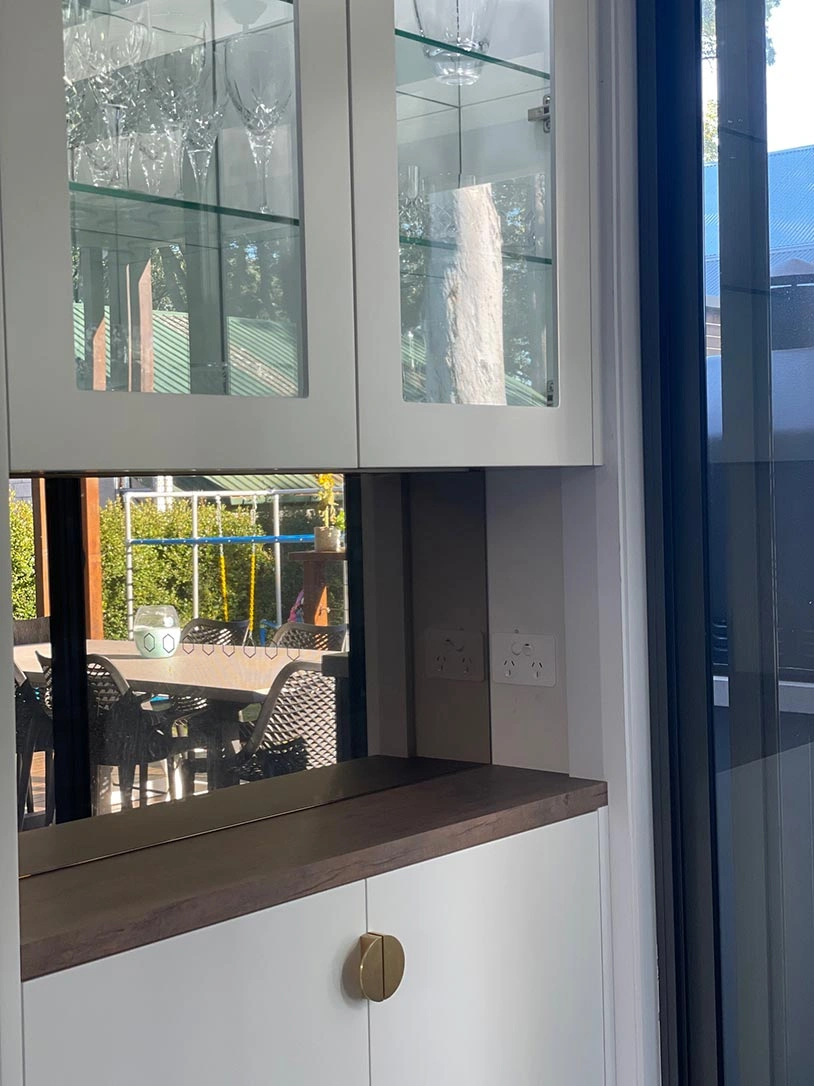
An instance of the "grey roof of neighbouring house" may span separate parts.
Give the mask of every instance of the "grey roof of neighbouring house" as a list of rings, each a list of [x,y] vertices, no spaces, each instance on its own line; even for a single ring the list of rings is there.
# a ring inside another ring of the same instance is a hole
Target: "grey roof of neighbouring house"
[[[787,274],[796,260],[814,265],[814,145],[768,153],[770,272],[772,276]],[[704,167],[705,257],[705,291],[708,298],[717,298],[720,294],[718,163],[711,163]]]

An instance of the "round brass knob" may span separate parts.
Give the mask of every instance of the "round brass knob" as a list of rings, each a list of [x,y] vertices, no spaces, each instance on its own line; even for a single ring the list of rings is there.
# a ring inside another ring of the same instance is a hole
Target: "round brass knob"
[[[361,959],[360,964],[360,982],[363,995],[371,1001],[382,1002],[394,994],[400,985],[404,973],[405,957],[403,948],[397,937],[375,933],[367,933],[360,938]]]

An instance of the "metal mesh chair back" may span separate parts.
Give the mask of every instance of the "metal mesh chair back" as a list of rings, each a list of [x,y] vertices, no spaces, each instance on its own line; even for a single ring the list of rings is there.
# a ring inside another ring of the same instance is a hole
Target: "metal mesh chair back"
[[[123,696],[129,692],[129,686],[127,682],[111,662],[103,656],[91,654],[87,656],[87,672],[89,699],[93,708],[102,711],[107,711],[120,701]]]
[[[219,621],[200,618],[194,618],[186,624],[181,633],[181,644],[238,645],[244,645],[248,636],[248,620],[228,621]]]
[[[347,634],[347,625],[321,626],[303,623],[289,622],[284,624],[276,631],[273,642],[280,647],[291,647],[324,651],[338,652],[344,650]]]
[[[248,751],[278,748],[299,738],[304,741],[307,751],[307,769],[335,764],[337,760],[337,737],[334,678],[322,674],[319,665],[300,662],[294,662],[283,669],[268,695],[247,746]]]
[[[42,703],[46,711],[50,714],[52,713],[53,701],[52,668],[52,663],[51,659],[37,652],[36,655],[41,667],[44,681],[40,689],[40,695]]]

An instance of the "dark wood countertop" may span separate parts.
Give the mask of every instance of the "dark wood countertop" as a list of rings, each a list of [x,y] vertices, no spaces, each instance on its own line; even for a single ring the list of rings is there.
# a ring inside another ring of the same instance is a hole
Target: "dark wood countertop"
[[[428,776],[426,765],[420,781],[235,825],[23,878],[20,883],[22,976],[25,981],[337,886],[595,810],[607,804],[606,784],[557,774],[494,766],[476,766],[449,763],[449,772]],[[272,789],[279,780],[251,785],[251,789]],[[150,812],[135,812],[127,818],[143,818]],[[82,824],[92,831],[92,820]],[[77,834],[76,826],[63,828]]]

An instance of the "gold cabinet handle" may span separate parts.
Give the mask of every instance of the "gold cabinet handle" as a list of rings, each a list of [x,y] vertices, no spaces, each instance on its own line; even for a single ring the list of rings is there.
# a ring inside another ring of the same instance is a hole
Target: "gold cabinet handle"
[[[404,949],[398,939],[394,936],[375,933],[367,933],[360,938],[361,959],[360,964],[360,982],[363,995],[370,1001],[381,1002],[391,997],[399,987],[403,978],[405,963]]]

